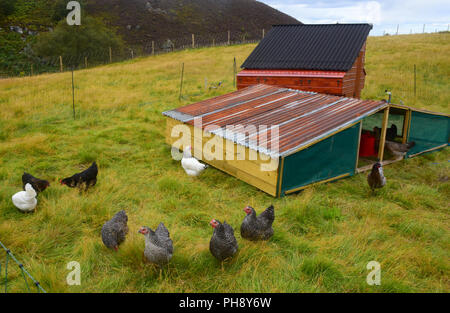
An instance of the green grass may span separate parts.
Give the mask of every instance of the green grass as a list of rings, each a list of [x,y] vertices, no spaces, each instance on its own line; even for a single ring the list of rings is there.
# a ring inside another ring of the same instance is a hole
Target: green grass
[[[193,50],[135,60],[76,72],[76,120],[72,119],[70,73],[0,80],[0,240],[9,247],[47,291],[58,292],[450,292],[449,202],[450,194],[448,149],[386,166],[387,186],[373,195],[369,191],[364,174],[307,189],[300,193],[276,199],[237,179],[210,167],[198,178],[187,177],[179,164],[171,159],[169,147],[164,143],[165,123],[162,111],[232,91],[234,55],[240,65],[255,45],[244,45]],[[367,56],[368,75],[364,97],[382,98],[386,85],[396,89],[409,82],[405,77],[396,78],[397,74],[410,67],[418,60],[430,68],[428,75],[434,88],[433,95],[416,99],[415,106],[448,113],[449,34],[434,34],[369,38]],[[144,238],[136,232],[144,224],[154,228],[160,221],[164,222],[172,236],[175,252],[169,267],[161,272],[143,261]],[[276,207],[275,235],[269,242],[250,242],[240,238],[239,229],[245,205],[251,205],[259,211],[272,203]],[[224,270],[208,251],[212,231],[209,222],[212,218],[225,220],[235,228],[240,249],[237,257],[224,265]],[[35,214],[21,214],[11,204],[11,195],[21,189],[21,174],[25,170],[50,180],[52,186],[40,196]],[[128,213],[130,233],[117,253],[103,247],[100,236],[101,225],[122,208]],[[58,180],[87,166],[95,159],[100,167],[98,185],[87,193],[59,186]],[[381,263],[381,286],[366,285],[367,264],[371,259]],[[66,285],[67,263],[74,260],[81,263],[81,286]],[[10,269],[9,291],[21,292],[26,290],[19,271]],[[178,97],[181,62],[185,63],[184,98],[179,102]],[[211,82],[223,81],[223,86],[216,90],[204,90],[205,77]],[[382,79],[386,72],[393,76],[391,80]]]

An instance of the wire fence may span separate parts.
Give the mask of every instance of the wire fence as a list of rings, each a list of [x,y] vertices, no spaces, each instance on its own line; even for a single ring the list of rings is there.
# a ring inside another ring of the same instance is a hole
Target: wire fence
[[[4,287],[4,293],[8,293],[8,287],[9,279],[11,276],[11,271],[10,260],[15,263],[16,267],[14,265],[13,269],[19,269],[24,281],[24,284],[28,292],[32,292],[29,282],[30,279],[32,283],[36,288],[36,292],[41,293],[47,293],[42,287],[38,281],[34,279],[29,272],[25,269],[23,264],[17,260],[17,259],[9,249],[0,241],[0,246],[6,253],[4,271],[4,277],[2,274],[2,264],[0,261],[0,277],[4,278],[2,284]]]
[[[77,69],[88,68],[111,63],[124,61],[140,57],[146,56],[163,54],[181,50],[220,46],[224,46],[240,44],[257,43],[265,36],[265,30],[262,28],[260,36],[250,35],[245,32],[234,32],[230,31],[223,33],[212,33],[208,35],[198,36],[192,33],[189,37],[170,38],[159,40],[146,41],[139,45],[130,46],[120,50],[120,51],[110,47],[104,47],[94,52],[85,52],[47,57],[38,57],[30,53],[27,61],[9,65],[5,67],[0,67],[0,79],[4,78],[20,76],[33,76],[39,74],[61,72],[67,71],[73,68]]]

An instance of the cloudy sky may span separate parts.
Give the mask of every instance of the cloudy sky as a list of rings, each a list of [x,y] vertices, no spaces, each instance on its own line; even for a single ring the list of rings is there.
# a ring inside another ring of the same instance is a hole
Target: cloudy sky
[[[308,0],[258,0],[294,17],[304,23],[345,23],[366,22],[371,23],[375,26],[369,35],[381,35],[385,32],[392,34],[396,32],[397,26],[399,23],[399,33],[403,34],[416,33],[421,33],[425,23],[425,32],[433,32],[437,30],[447,30],[450,22],[450,0],[380,0],[376,1],[366,0],[324,0],[320,1]]]

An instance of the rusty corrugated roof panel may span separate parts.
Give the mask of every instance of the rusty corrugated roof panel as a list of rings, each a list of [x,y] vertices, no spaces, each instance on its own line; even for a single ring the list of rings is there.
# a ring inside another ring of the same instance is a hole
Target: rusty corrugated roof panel
[[[212,133],[271,156],[275,157],[288,155],[328,135],[345,128],[373,113],[388,106],[384,101],[363,100],[302,91],[259,84],[224,95],[162,113],[190,125],[198,126],[197,122],[201,120],[201,128]],[[278,137],[278,146],[271,140],[273,135]]]

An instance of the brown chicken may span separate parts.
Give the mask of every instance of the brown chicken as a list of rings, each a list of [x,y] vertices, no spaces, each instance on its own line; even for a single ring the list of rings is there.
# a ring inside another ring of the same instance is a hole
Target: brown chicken
[[[388,140],[389,137],[387,132],[386,137],[385,144],[385,148],[388,152],[397,157],[403,157],[415,144],[415,142],[413,141],[406,143],[401,143],[394,141],[392,141]],[[373,131],[375,135],[376,140],[376,144],[378,147],[379,143],[379,140],[381,136],[381,128],[377,127],[374,127]]]
[[[373,166],[371,171],[367,177],[367,180],[369,185],[373,192],[376,188],[382,188],[386,183],[386,179],[384,175],[381,163],[377,162]]]

